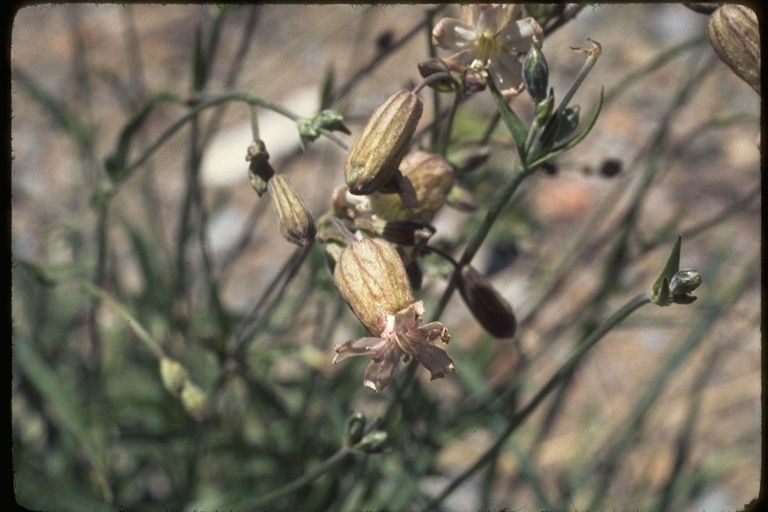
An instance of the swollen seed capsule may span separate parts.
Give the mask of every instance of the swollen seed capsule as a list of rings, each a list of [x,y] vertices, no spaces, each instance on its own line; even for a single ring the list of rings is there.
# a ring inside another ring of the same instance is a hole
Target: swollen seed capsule
[[[750,85],[757,93],[761,95],[761,55],[759,23],[755,12],[743,5],[725,5],[716,10],[710,18],[708,26],[708,36],[713,48],[722,61],[726,63],[736,74]]]
[[[412,290],[401,258],[393,245],[381,239],[364,239],[353,242],[342,251],[334,270],[334,281],[341,294],[356,316],[371,334],[376,336],[380,334],[387,314],[392,315],[405,308],[414,302]]]
[[[374,112],[365,127],[361,135],[349,151],[345,166],[345,179],[351,193],[358,195],[367,195],[377,190],[393,178],[403,156],[407,150],[423,111],[423,103],[414,93],[404,90],[400,90],[392,95],[379,107]]]

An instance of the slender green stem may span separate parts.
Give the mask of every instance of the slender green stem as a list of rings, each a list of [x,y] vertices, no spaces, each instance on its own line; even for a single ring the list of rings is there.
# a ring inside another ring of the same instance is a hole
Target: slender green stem
[[[489,233],[499,215],[511,198],[524,179],[532,174],[536,169],[523,170],[519,166],[519,160],[517,160],[514,172],[504,189],[496,198],[494,202],[490,207],[482,224],[470,240],[458,262],[457,273],[461,267],[470,263]],[[441,299],[433,313],[432,319],[434,321],[438,320],[448,303],[455,289],[454,279],[451,279]]]
[[[104,290],[88,281],[78,279],[75,281],[90,294],[101,299],[111,305],[117,314],[124,320],[137,336],[147,347],[152,352],[155,357],[159,359],[163,356],[163,352],[159,344],[146,330],[125,306]]]
[[[444,126],[443,132],[440,141],[439,154],[444,157],[446,156],[452,133],[454,119],[462,98],[462,90],[457,90],[454,95],[454,100],[451,107],[447,121]]]
[[[426,506],[425,510],[433,510],[455,489],[492,459],[509,437],[538,406],[572,369],[586,353],[590,349],[607,333],[636,310],[650,302],[650,295],[647,291],[633,298],[610,317],[596,330],[581,343],[574,353],[528,403],[525,407],[513,414],[507,427],[494,444],[481,455],[474,464],[457,477],[435,498]]]

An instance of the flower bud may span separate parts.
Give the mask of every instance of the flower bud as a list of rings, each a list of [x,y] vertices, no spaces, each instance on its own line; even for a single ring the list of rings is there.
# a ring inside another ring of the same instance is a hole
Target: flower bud
[[[386,194],[379,192],[370,195],[371,211],[381,217],[389,220],[418,219],[433,213],[442,207],[453,184],[453,171],[449,163],[440,156],[421,151],[417,151],[409,154],[404,157],[400,166],[400,171],[415,195],[415,200],[410,204],[406,204],[403,200],[404,194]]]
[[[700,273],[693,269],[684,269],[675,273],[669,285],[671,302],[679,304],[689,304],[695,301],[696,297],[689,294],[697,289],[701,284],[702,280]]]
[[[539,103],[547,99],[548,76],[549,72],[547,62],[543,54],[537,45],[532,44],[525,58],[523,65],[523,78],[527,91],[535,103]]]
[[[749,84],[757,93],[761,95],[761,62],[760,31],[757,17],[754,11],[743,5],[727,4],[719,8],[711,15],[708,26],[708,34],[711,45],[722,61],[726,63],[734,73]]]
[[[198,421],[201,421],[209,417],[211,413],[211,406],[207,394],[190,380],[186,379],[180,395],[182,405],[189,415]]]
[[[351,446],[361,441],[366,423],[365,415],[361,412],[356,412],[349,416],[346,422],[345,437],[345,446]]]
[[[268,160],[269,160],[269,155],[262,140],[257,139],[248,147],[245,159],[250,162],[248,173],[251,185],[260,197],[267,191],[267,182],[274,176],[275,172]]]
[[[361,195],[370,194],[389,181],[398,169],[399,164],[409,145],[422,113],[423,105],[417,95],[405,90],[400,90],[388,98],[372,115],[359,138],[350,149],[345,166],[345,179],[351,193]]]
[[[438,59],[434,58],[430,58],[417,64],[417,67],[422,78],[426,78],[437,73],[443,73],[448,72],[447,66]],[[430,87],[441,92],[453,92],[457,90],[459,84],[451,77],[445,77],[445,78],[429,84]]]
[[[284,174],[276,174],[267,184],[271,199],[277,213],[280,233],[286,239],[292,243],[305,247],[313,242],[316,232],[316,227],[312,215],[305,205],[302,199]]]
[[[486,278],[470,265],[466,265],[461,270],[460,274],[456,275],[455,280],[459,293],[478,322],[482,325],[484,329],[497,338],[512,338],[516,331],[516,319],[511,306],[500,294]]]
[[[365,436],[356,444],[351,448],[356,451],[366,453],[375,453],[381,451],[388,437],[387,432],[377,430],[370,433]]]
[[[170,358],[163,356],[160,360],[160,372],[162,383],[166,390],[175,396],[178,396],[182,389],[185,383],[189,378],[188,372],[182,364]]]
[[[387,314],[392,315],[405,308],[414,302],[412,291],[402,260],[393,245],[381,239],[364,239],[353,242],[342,251],[334,270],[334,281],[341,294],[359,320],[373,336],[381,334],[385,323]]]

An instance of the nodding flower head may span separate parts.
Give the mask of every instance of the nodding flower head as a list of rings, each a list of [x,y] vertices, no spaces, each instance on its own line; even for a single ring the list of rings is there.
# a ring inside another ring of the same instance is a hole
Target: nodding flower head
[[[364,374],[364,385],[375,391],[385,388],[391,380],[394,370],[401,359],[407,363],[412,356],[429,370],[433,379],[444,377],[445,373],[456,372],[455,366],[447,353],[433,344],[437,339],[447,344],[450,338],[445,326],[437,321],[421,325],[424,309],[423,302],[414,300],[410,284],[402,261],[394,246],[380,239],[363,239],[352,243],[342,251],[334,271],[334,280],[343,297],[371,336],[345,342],[335,347],[336,353],[333,363],[351,355],[366,355],[372,359]]]

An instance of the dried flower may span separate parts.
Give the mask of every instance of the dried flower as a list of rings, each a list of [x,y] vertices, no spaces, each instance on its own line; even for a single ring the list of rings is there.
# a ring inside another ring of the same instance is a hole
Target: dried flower
[[[491,5],[472,5],[465,7],[463,20],[448,18],[441,19],[433,30],[433,43],[439,47],[457,52],[445,60],[451,69],[458,72],[470,69],[479,70],[488,69],[497,82],[502,95],[507,98],[517,95],[524,89],[522,65],[518,56],[527,53],[532,44],[541,47],[543,40],[543,31],[537,22],[531,17],[521,19],[521,6],[492,4]]]
[[[447,353],[433,344],[438,339],[447,344],[450,337],[444,325],[438,322],[433,322],[420,326],[424,310],[423,301],[414,302],[411,287],[402,261],[394,246],[380,239],[364,239],[352,243],[342,252],[334,271],[334,281],[347,303],[372,336],[348,341],[335,347],[337,354],[333,360],[334,364],[348,356],[365,355],[372,359],[364,374],[364,385],[375,391],[385,388],[391,380],[394,370],[401,359],[407,363],[412,356],[431,372],[432,379],[441,378],[446,374],[457,370]]]

